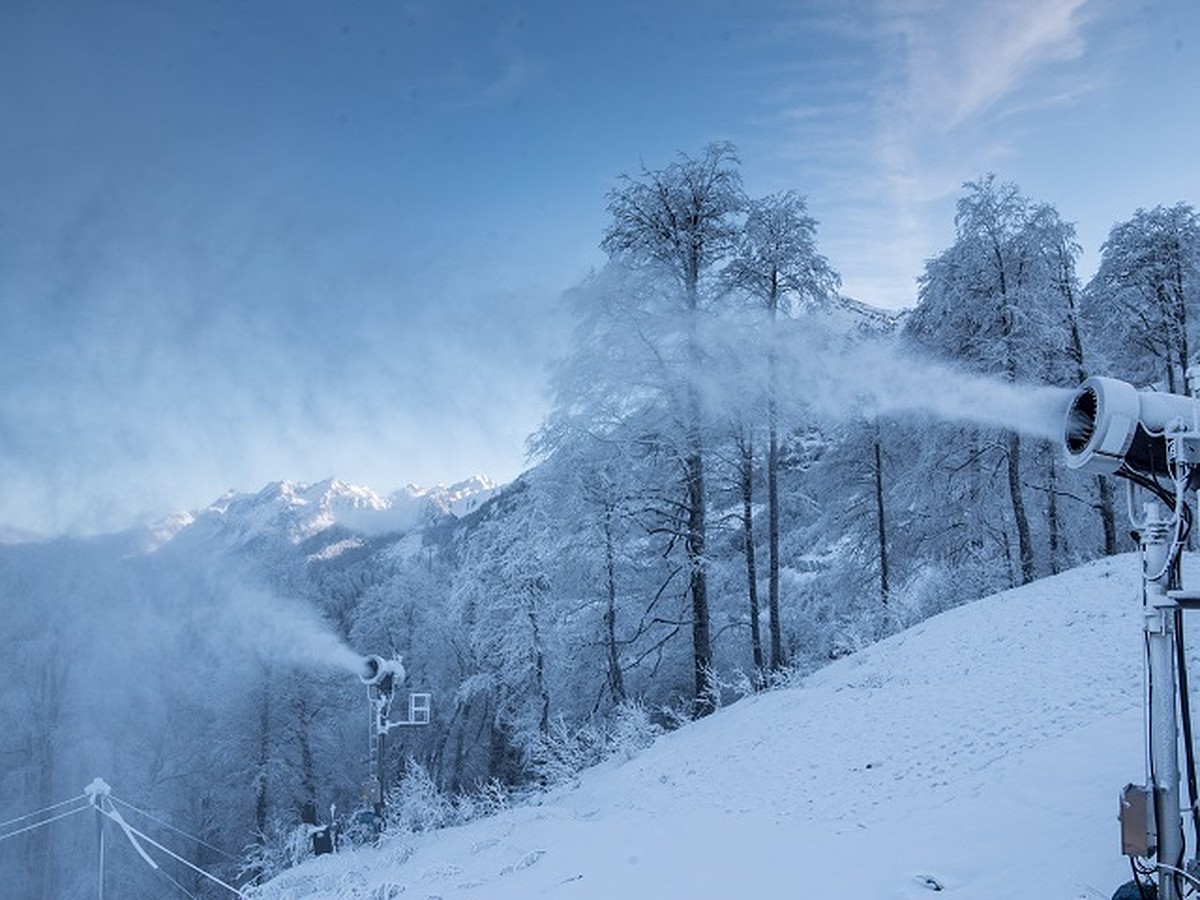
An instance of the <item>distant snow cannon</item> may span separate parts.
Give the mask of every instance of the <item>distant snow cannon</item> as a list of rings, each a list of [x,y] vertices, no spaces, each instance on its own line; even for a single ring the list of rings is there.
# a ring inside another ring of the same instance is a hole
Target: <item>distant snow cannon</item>
[[[364,798],[373,808],[372,827],[377,830],[382,827],[383,806],[386,793],[385,770],[386,739],[390,731],[397,727],[411,725],[428,725],[430,721],[430,693],[409,693],[408,698],[408,714],[405,719],[395,720],[391,718],[391,709],[394,697],[406,681],[406,671],[399,657],[388,659],[375,654],[362,657],[358,673],[360,681],[367,686],[370,714],[369,778],[364,786]]]
[[[360,680],[366,685],[379,688],[389,693],[395,687],[404,683],[405,677],[405,670],[400,659],[385,659],[377,655],[369,655],[362,658],[359,674]]]
[[[1193,463],[1197,460],[1181,460],[1173,454],[1180,450],[1191,452],[1196,442],[1169,442],[1171,435],[1195,435],[1200,429],[1200,404],[1191,397],[1168,393],[1138,390],[1129,383],[1109,377],[1090,377],[1081,384],[1069,406],[1064,424],[1064,445],[1068,467],[1098,474],[1117,474],[1124,470],[1156,478],[1167,476],[1169,464],[1175,461]]]

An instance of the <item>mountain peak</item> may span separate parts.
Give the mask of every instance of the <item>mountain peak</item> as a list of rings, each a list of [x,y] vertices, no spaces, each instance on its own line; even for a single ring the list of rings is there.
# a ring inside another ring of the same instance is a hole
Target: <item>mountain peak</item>
[[[270,482],[255,493],[229,491],[195,514],[180,514],[168,517],[149,529],[147,548],[154,550],[199,519],[216,525],[239,542],[266,535],[275,535],[297,544],[337,525],[366,535],[408,532],[446,517],[462,517],[492,496],[500,488],[486,475],[478,474],[447,486],[441,483],[427,489],[413,483],[384,497],[371,489],[332,477],[314,483],[286,480]]]

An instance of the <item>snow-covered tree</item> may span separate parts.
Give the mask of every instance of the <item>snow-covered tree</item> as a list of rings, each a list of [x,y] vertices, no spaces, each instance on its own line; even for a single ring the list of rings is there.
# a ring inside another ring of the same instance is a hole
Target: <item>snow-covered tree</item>
[[[1200,340],[1200,217],[1191,205],[1181,202],[1169,207],[1137,210],[1129,220],[1114,225],[1101,249],[1101,265],[1086,289],[1085,312],[1096,331],[1114,372],[1140,383],[1162,382],[1170,392],[1186,392],[1185,373]]]
[[[777,670],[784,665],[779,604],[780,561],[779,556],[779,502],[778,479],[779,455],[778,349],[776,345],[776,323],[779,316],[808,305],[825,303],[834,293],[841,280],[826,258],[816,250],[816,220],[808,214],[804,198],[791,190],[750,202],[735,256],[723,273],[731,285],[752,297],[765,310],[767,321],[767,400],[768,600],[771,669]],[[744,488],[751,486],[743,477]]]
[[[1046,221],[1044,209],[1033,204],[1014,184],[998,182],[992,174],[977,181],[968,183],[957,205],[955,244],[929,261],[920,280],[919,305],[907,323],[906,334],[915,344],[971,368],[1014,381],[1043,381],[1050,367],[1048,360],[1064,354],[1070,334],[1060,294],[1062,257],[1045,239]],[[1025,583],[1036,577],[1034,543],[1025,493],[1021,435],[1010,429],[999,435],[977,435],[964,468],[976,484],[984,475],[984,459],[998,451],[1004,465],[1012,528],[1016,533],[1020,582]]]
[[[609,196],[610,223],[601,244],[615,261],[647,273],[667,287],[677,306],[679,339],[682,343],[681,368],[672,374],[683,385],[683,408],[678,413],[683,423],[684,512],[683,534],[687,560],[691,608],[696,713],[702,715],[712,711],[707,685],[712,660],[710,617],[706,567],[707,520],[705,472],[705,424],[698,379],[704,358],[699,332],[705,282],[734,249],[739,233],[735,217],[745,205],[735,150],[730,143],[708,145],[698,158],[682,154],[664,169],[645,169],[636,177],[625,176]]]

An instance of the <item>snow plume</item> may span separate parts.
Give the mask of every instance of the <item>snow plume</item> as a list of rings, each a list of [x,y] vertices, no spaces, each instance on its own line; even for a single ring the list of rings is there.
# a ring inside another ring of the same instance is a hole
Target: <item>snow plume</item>
[[[786,356],[783,392],[825,414],[838,418],[920,412],[942,419],[1014,430],[1039,439],[1060,440],[1073,390],[1037,384],[1022,384],[974,373],[946,365],[901,354],[898,350],[880,343],[871,342],[844,349],[804,347]]]
[[[1003,428],[1038,438],[1060,441],[1073,390],[1040,384],[1021,384],[902,353],[894,344],[875,340],[853,343],[823,330],[813,329],[786,335],[779,342],[779,403],[782,410],[792,408],[797,415],[814,412],[838,420],[919,412],[940,419]],[[712,381],[704,390],[710,394],[726,391]],[[739,401],[732,408],[744,407]]]
[[[175,602],[183,601],[182,618],[189,636],[184,639],[201,647],[212,663],[232,668],[248,663],[342,671],[358,674],[362,668],[362,655],[355,653],[304,598],[287,596],[263,586],[262,579],[240,571],[240,567],[222,570],[211,562],[207,571],[192,570],[190,589],[183,589]]]
[[[316,613],[301,601],[288,601],[264,589],[240,586],[231,589],[221,614],[225,625],[230,626],[235,637],[234,644],[252,652],[259,659],[302,666],[316,666],[339,669],[358,675],[362,668],[362,656],[350,649]]]

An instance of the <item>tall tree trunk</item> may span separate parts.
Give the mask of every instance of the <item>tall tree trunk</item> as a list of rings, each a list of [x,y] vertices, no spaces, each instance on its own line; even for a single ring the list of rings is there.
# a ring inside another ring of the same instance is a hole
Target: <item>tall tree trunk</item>
[[[271,725],[270,704],[270,673],[263,679],[263,689],[259,707],[258,753],[256,763],[254,819],[257,840],[260,846],[266,843],[269,807],[270,729]]]
[[[782,648],[782,630],[780,616],[780,573],[779,540],[780,524],[778,482],[778,455],[777,412],[775,399],[772,395],[768,401],[768,446],[767,469],[768,511],[768,604],[770,639],[770,662],[772,671],[779,671],[787,664]]]
[[[1015,524],[1017,532],[1022,584],[1027,584],[1034,580],[1034,558],[1031,533],[1021,490],[1020,467],[1020,438],[1016,431],[1009,431],[1007,435],[1007,466],[1008,482]]]
[[[1022,584],[1030,583],[1035,578],[1034,559],[1031,533],[1023,497],[1020,473],[1020,435],[1014,430],[1008,430],[1007,435],[1007,475],[1015,526],[1017,531]],[[1007,283],[1002,264],[1000,270],[1000,291],[1005,300],[1005,330],[1006,372],[1009,381],[1016,382],[1018,373],[1018,353],[1014,343],[1014,329],[1013,312],[1008,303]]]
[[[467,731],[470,725],[472,701],[469,697],[461,701],[461,706],[456,705],[455,714],[461,719],[461,723],[456,731],[452,759],[452,774],[449,782],[454,790],[460,790],[466,779],[464,777],[467,758]]]
[[[768,357],[768,443],[767,466],[768,520],[768,605],[770,636],[770,663],[772,672],[780,671],[786,664],[782,646],[782,629],[780,617],[779,499],[778,484],[779,449],[778,444],[778,409],[777,402],[778,380],[777,325],[779,294],[777,274],[773,272],[768,307],[769,314],[770,342]]]
[[[311,824],[317,824],[317,777],[311,741],[311,732],[316,712],[302,693],[297,696],[295,707],[295,715],[300,756],[300,803],[303,821],[308,821],[305,816],[312,815]]]
[[[706,562],[706,522],[704,468],[698,435],[693,435],[692,450],[685,461],[688,517],[686,540],[686,548],[689,566],[689,584],[692,601],[695,693],[695,712],[699,718],[715,710],[709,684],[712,665],[709,609],[707,595]]]
[[[1096,479],[1099,496],[1099,509],[1104,537],[1104,554],[1110,556],[1115,555],[1119,552],[1114,504],[1112,488],[1109,478],[1104,475],[1097,475]]]
[[[607,603],[604,616],[604,620],[609,688],[614,705],[622,703],[626,698],[616,636],[616,574],[614,541],[612,531],[613,503],[606,498],[603,513],[603,529],[605,544],[606,582]]]
[[[1118,553],[1116,521],[1111,485],[1108,475],[1097,475],[1096,480],[1099,498],[1098,506],[1104,538],[1104,554],[1110,556]],[[1081,331],[1079,327],[1077,305],[1075,295],[1070,278],[1064,269],[1062,290],[1066,298],[1068,309],[1070,343],[1070,351],[1076,363],[1076,378],[1080,384],[1088,377],[1085,362]]]
[[[1048,498],[1047,507],[1049,556],[1051,574],[1057,574],[1061,571],[1060,558],[1063,548],[1063,537],[1061,531],[1061,523],[1058,509],[1057,470],[1057,464],[1053,453],[1051,455],[1048,468]]]
[[[529,586],[526,602],[526,613],[531,629],[531,645],[532,661],[534,665],[535,685],[539,701],[539,734],[544,735],[549,733],[550,696],[545,674],[545,657],[537,606],[539,586]]]
[[[692,600],[695,696],[694,705],[697,718],[711,713],[715,707],[709,684],[712,666],[709,605],[707,596],[706,545],[706,490],[705,486],[701,407],[697,382],[702,361],[697,329],[699,310],[698,284],[699,262],[693,259],[686,285],[686,305],[688,317],[688,405],[687,454],[685,464],[687,527],[685,544],[689,570],[689,587]]]
[[[874,422],[873,445],[874,465],[873,469],[879,563],[880,597],[883,606],[887,607],[890,599],[889,570],[887,547],[887,534],[883,486],[881,439],[878,420]]]
[[[761,638],[759,600],[758,596],[755,547],[753,523],[753,448],[750,440],[739,437],[740,463],[740,473],[742,504],[743,537],[745,545],[745,559],[747,574],[751,645],[755,688],[761,687],[764,668],[763,650]]]

